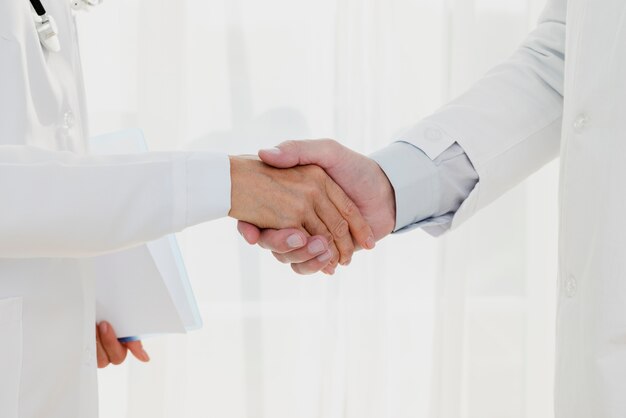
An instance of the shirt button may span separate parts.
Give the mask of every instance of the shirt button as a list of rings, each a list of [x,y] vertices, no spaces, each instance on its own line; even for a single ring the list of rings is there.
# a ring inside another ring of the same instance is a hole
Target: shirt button
[[[84,365],[88,367],[92,367],[94,364],[95,354],[93,348],[87,347],[85,347],[83,357]]]
[[[56,134],[57,146],[60,150],[67,150],[71,139],[70,133],[68,128],[62,127],[61,127],[56,130]]]
[[[443,135],[441,131],[441,130],[434,128],[427,128],[425,131],[425,138],[431,141],[438,141],[442,139]]]
[[[75,123],[75,118],[74,113],[70,110],[66,112],[65,113],[63,117],[63,127],[67,129],[70,129],[74,127]]]
[[[564,292],[567,297],[572,298],[576,295],[577,289],[577,283],[576,279],[573,275],[569,275],[565,281],[564,286]]]
[[[589,119],[587,115],[585,114],[580,114],[575,120],[573,124],[573,129],[574,127],[575,132],[580,133],[584,131],[587,127],[589,123]]]

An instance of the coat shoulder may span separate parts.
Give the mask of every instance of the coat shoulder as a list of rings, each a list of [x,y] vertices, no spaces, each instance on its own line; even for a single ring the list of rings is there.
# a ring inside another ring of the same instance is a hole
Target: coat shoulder
[[[25,30],[35,30],[33,15],[32,15],[29,2],[27,1],[12,1],[0,1],[0,39],[5,40],[15,40],[21,37]]]

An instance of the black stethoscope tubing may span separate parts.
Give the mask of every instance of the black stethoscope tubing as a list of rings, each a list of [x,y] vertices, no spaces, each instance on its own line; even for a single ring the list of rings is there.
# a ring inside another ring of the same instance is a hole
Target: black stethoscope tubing
[[[31,5],[39,19],[35,19],[36,28],[40,41],[45,49],[54,52],[60,51],[60,44],[58,38],[57,28],[53,18],[47,14],[47,12],[41,1],[42,0],[30,0]],[[72,0],[72,8],[75,10],[84,10],[89,9],[96,5],[101,3],[102,0]]]
[[[30,0],[31,4],[33,7],[37,15],[41,17],[42,16],[46,15],[46,11],[40,0]]]

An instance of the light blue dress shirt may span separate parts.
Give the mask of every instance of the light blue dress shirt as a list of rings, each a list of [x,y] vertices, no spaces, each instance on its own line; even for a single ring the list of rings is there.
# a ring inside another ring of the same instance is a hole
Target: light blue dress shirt
[[[478,181],[478,175],[464,151],[457,143],[453,144],[433,161],[427,155],[414,145],[404,142],[396,142],[369,156],[376,161],[385,173],[394,189],[396,202],[396,221],[394,232],[403,232],[419,227],[434,235],[440,235],[450,228],[452,217],[470,193]]]

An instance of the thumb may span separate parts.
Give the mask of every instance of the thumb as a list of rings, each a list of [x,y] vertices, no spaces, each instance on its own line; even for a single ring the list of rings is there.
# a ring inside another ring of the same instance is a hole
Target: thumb
[[[305,165],[314,164],[319,166],[324,169],[331,169],[341,157],[341,153],[346,149],[337,142],[333,140],[301,140],[299,141],[286,141],[274,148],[261,150],[258,154],[262,161],[269,165],[279,168],[288,168],[300,165]]]

